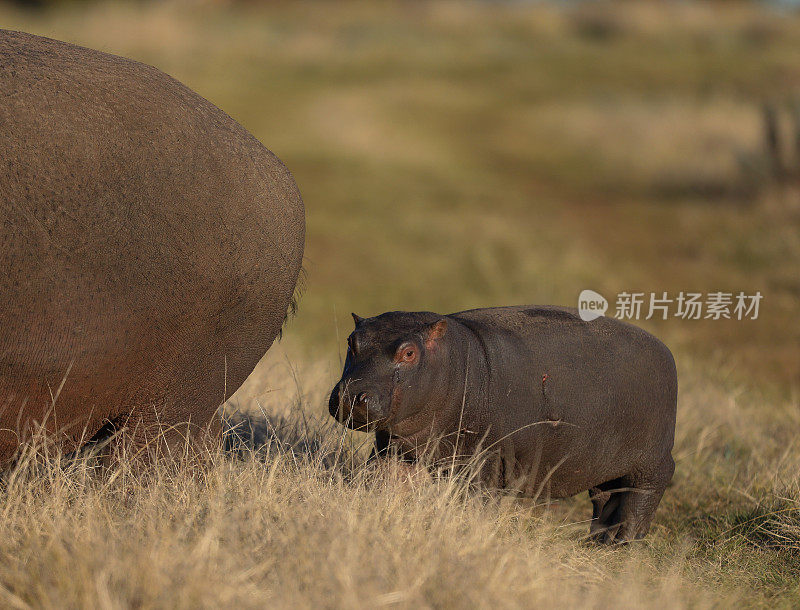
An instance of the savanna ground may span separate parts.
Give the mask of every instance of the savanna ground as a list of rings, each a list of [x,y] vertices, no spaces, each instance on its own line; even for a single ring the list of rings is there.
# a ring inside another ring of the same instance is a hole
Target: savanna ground
[[[518,3],[345,3],[240,5],[163,2],[120,4],[69,3],[32,13],[0,4],[1,27],[21,29],[136,58],[172,74],[226,110],[280,156],[294,173],[308,206],[307,277],[300,312],[231,405],[261,422],[268,447],[235,460],[214,450],[203,464],[164,465],[144,475],[123,463],[108,474],[93,476],[81,460],[62,465],[39,453],[12,475],[0,507],[0,598],[10,607],[426,606],[430,607],[621,606],[797,606],[800,602],[800,194],[790,152],[800,87],[800,16],[744,4],[555,5]],[[326,395],[338,375],[351,311],[370,316],[392,308],[449,311],[500,304],[547,303],[574,305],[583,288],[593,288],[612,300],[618,292],[742,291],[764,294],[758,321],[640,321],[665,341],[675,353],[681,383],[675,456],[677,469],[648,539],[621,549],[597,548],[584,543],[590,512],[586,496],[549,506],[472,490],[461,480],[435,478],[410,484],[377,477],[362,465],[370,440],[327,421]],[[782,176],[765,150],[761,110],[765,101],[779,109],[786,167]]]

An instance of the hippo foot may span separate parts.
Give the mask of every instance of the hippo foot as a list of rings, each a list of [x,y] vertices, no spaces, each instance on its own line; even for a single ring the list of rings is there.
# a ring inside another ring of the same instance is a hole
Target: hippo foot
[[[593,514],[589,537],[590,541],[600,544],[624,544],[643,538],[648,532],[657,507],[674,470],[674,463],[670,457],[656,473],[645,476],[641,475],[631,475],[610,481],[591,489],[589,493],[593,506]]]

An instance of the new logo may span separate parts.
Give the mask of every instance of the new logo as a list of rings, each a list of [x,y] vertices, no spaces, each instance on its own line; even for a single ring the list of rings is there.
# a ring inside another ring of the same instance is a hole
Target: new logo
[[[608,301],[601,295],[595,291],[586,289],[580,293],[578,301],[578,308],[581,319],[585,321],[591,321],[603,316],[608,308]]]

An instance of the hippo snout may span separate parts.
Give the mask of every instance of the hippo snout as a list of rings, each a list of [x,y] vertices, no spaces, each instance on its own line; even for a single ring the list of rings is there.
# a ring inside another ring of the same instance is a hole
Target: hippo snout
[[[342,420],[339,415],[340,409],[340,388],[341,384],[336,384],[331,393],[329,400],[329,411],[330,415],[339,421],[343,421]]]
[[[375,393],[368,390],[362,390],[343,386],[344,382],[340,382],[334,387],[329,400],[329,413],[338,421],[345,424],[354,429],[362,429],[373,428],[375,423],[385,417],[385,413]]]

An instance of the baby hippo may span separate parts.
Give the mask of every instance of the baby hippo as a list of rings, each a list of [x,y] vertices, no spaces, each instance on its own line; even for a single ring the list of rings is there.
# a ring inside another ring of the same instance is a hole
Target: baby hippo
[[[625,542],[645,536],[674,468],[672,453],[676,413],[677,377],[673,356],[662,342],[639,328],[605,316],[586,323],[572,309],[549,306],[520,306],[470,310],[445,316],[428,312],[389,312],[367,320],[353,314],[356,328],[349,337],[343,376],[331,393],[329,413],[351,429],[376,432],[376,452],[380,457],[391,452],[412,461],[428,453],[444,463],[460,463],[476,454],[483,459],[480,475],[485,484],[516,491],[528,496],[567,497],[588,490],[593,507],[591,537],[604,543]]]

